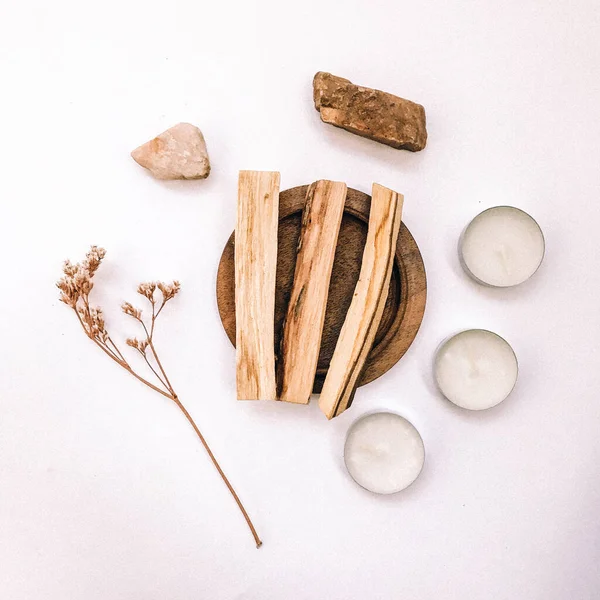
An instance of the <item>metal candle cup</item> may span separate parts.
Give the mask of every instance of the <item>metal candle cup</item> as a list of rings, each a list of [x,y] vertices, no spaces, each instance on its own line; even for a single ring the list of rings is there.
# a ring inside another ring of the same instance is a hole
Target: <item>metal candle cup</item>
[[[479,329],[469,329],[461,332],[447,339],[440,346],[434,359],[434,375],[439,389],[446,398],[458,406],[471,410],[481,410],[493,407],[508,397],[514,388],[518,374],[518,362],[512,347],[500,336],[487,330]]]
[[[383,494],[391,494],[401,491],[413,483],[421,471],[425,460],[425,452],[422,438],[414,426],[401,416],[391,412],[376,412],[361,417],[349,428],[344,449],[344,460],[350,475],[360,486],[374,493]]]
[[[527,281],[538,269],[543,259],[545,251],[545,240],[540,226],[530,215],[518,208],[507,206],[499,206],[485,210],[474,218],[465,229],[459,241],[459,257],[464,270],[477,282],[493,287],[511,287]]]

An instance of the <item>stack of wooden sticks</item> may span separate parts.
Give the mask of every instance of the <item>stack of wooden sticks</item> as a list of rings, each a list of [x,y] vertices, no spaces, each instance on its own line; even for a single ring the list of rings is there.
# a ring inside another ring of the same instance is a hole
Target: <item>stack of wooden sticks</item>
[[[235,279],[237,396],[239,400],[264,399],[305,404],[309,402],[317,366],[331,274],[347,189],[344,183],[321,180],[309,186],[303,215],[292,290],[283,329],[281,345],[277,352],[274,346],[274,322],[280,173],[274,172],[241,171],[239,177],[237,222],[235,240]],[[359,278],[334,351],[319,399],[319,407],[329,419],[340,414],[350,405],[381,319],[387,296],[402,215],[403,195],[373,183],[367,236]]]

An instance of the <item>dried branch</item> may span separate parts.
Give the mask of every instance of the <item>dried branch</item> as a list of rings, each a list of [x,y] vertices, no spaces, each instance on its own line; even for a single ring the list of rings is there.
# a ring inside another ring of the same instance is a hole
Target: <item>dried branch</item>
[[[67,260],[63,265],[63,276],[57,283],[60,293],[60,300],[74,311],[85,334],[109,357],[146,386],[174,402],[188,420],[246,520],[258,548],[262,543],[249,516],[192,417],[180,400],[171,383],[160,360],[153,340],[156,321],[166,304],[176,296],[180,290],[180,282],[174,281],[170,284],[159,282],[141,283],[136,291],[146,298],[152,309],[149,328],[142,316],[142,310],[125,301],[121,307],[123,312],[141,324],[144,335],[142,339],[132,338],[126,339],[126,345],[137,351],[143,358],[156,383],[134,370],[107,331],[102,308],[90,305],[89,295],[93,288],[93,278],[107,252],[103,249],[93,245],[81,263],[73,264]],[[161,293],[160,305],[156,310],[158,302],[155,296],[157,289]]]

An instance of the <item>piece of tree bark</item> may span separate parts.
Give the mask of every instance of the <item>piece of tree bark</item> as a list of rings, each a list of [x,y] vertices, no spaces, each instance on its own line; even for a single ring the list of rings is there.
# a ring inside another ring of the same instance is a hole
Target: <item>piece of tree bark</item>
[[[363,254],[360,276],[334,352],[319,400],[319,406],[328,419],[339,415],[351,404],[355,391],[382,316],[388,292],[398,234],[402,216],[403,196],[378,184],[373,184],[367,239]]]
[[[313,93],[315,108],[320,112],[321,120],[356,134],[396,148],[409,150],[414,152],[422,150],[426,146],[427,136],[425,110],[421,105],[383,91],[355,85],[348,80],[325,72],[318,72],[313,79]]]
[[[276,388],[274,340],[274,319],[280,174],[276,172],[239,171],[237,224],[235,238],[236,364],[237,400],[252,400],[257,399],[276,400]]]
[[[344,209],[347,187],[344,183],[321,180],[309,186],[302,218],[302,226],[298,245],[293,286],[285,320],[281,345],[281,359],[278,366],[282,401],[305,404],[309,402],[317,367],[331,275],[339,230]]]

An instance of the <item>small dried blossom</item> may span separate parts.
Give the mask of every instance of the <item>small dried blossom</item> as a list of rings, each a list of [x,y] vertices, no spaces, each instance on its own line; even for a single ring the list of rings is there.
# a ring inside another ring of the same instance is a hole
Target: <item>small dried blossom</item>
[[[92,279],[106,253],[104,249],[97,246],[92,246],[81,263],[74,264],[67,260],[63,265],[63,270],[64,276],[57,283],[57,287],[61,290],[60,300],[71,307],[75,308],[80,297],[87,303],[87,298],[93,287]]]
[[[65,275],[69,277],[73,277],[76,273],[78,268],[78,265],[73,265],[70,260],[66,260],[63,264],[63,271]]]
[[[157,286],[156,282],[148,282],[144,283],[140,283],[137,289],[138,294],[140,294],[145,297],[152,302],[154,301],[153,296]]]
[[[131,316],[140,321],[142,312],[140,309],[135,308],[132,304],[128,302],[124,302],[121,307],[125,315]]]
[[[149,342],[148,340],[139,340],[136,338],[129,338],[126,340],[126,344],[142,353],[146,352]]]
[[[89,337],[96,338],[105,344],[109,338],[105,325],[102,309],[99,307],[90,307],[86,305],[79,305],[76,309],[81,319],[85,331]]]
[[[57,281],[57,286],[61,292],[59,297],[60,301],[64,303],[73,308],[75,308],[77,301],[79,296],[72,280],[65,277]]]
[[[90,278],[94,276],[102,261],[106,254],[106,249],[96,246],[92,246],[86,255],[86,257],[83,262],[83,265],[88,272]]]
[[[175,297],[175,296],[180,290],[180,282],[176,280],[170,284],[166,284],[161,282],[157,283],[157,286],[161,292],[163,296],[163,301],[166,302]]]

